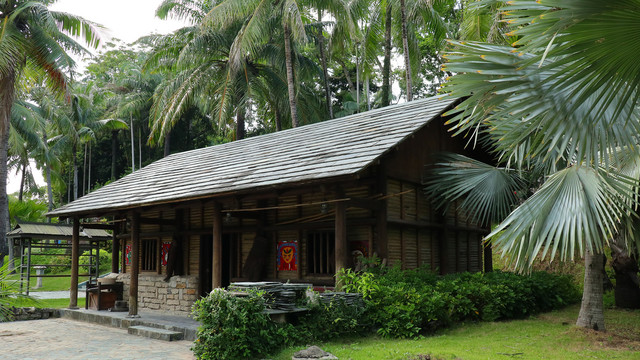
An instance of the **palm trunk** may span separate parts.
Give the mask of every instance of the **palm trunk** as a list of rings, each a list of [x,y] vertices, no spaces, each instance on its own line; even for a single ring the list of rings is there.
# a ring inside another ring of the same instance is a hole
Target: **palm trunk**
[[[603,258],[602,254],[594,254],[588,250],[585,255],[585,270],[584,285],[582,301],[580,312],[576,324],[577,326],[592,329],[598,331],[605,331],[603,303],[603,277],[602,272]]]
[[[139,169],[142,168],[142,145],[141,132],[141,128],[140,126],[138,133],[138,167]]]
[[[351,78],[351,76],[345,63],[342,61],[338,59],[336,59],[336,60],[341,66],[343,70],[348,87],[351,92],[355,92],[355,87]]]
[[[82,196],[86,195],[86,186],[87,174],[87,155],[88,143],[84,143],[83,162],[83,177],[82,192]]]
[[[9,137],[11,107],[14,100],[14,95],[15,75],[12,71],[0,77],[0,215],[0,244],[0,259],[4,262],[4,257],[8,252],[6,234],[9,229],[8,217],[4,215],[8,213],[7,178],[8,171],[7,164],[8,157]]]
[[[333,113],[333,109],[330,90],[327,63],[325,51],[324,46],[324,39],[322,21],[322,11],[318,9],[318,44],[321,62],[323,73],[325,93],[325,102],[326,100],[330,120],[334,117]]]
[[[274,113],[275,121],[276,131],[281,131],[282,129],[281,120],[281,116],[280,111],[277,105],[275,106],[274,107]]]
[[[78,175],[77,154],[77,146],[74,142],[72,149],[73,163],[73,200],[76,200],[78,197]]]
[[[118,135],[118,131],[112,131],[111,138],[111,179],[113,182],[116,178],[116,158],[118,147],[117,137]]]
[[[245,138],[245,113],[244,108],[240,107],[237,109],[236,116],[236,140],[241,140]]]
[[[391,15],[392,9],[391,1],[387,0],[386,12],[385,17],[385,40],[384,53],[382,90],[382,99],[381,103],[382,107],[388,106],[390,104],[391,94],[391,86],[390,82],[391,74],[391,23],[392,19]]]
[[[171,139],[171,131],[167,131],[167,132],[164,139],[164,148],[163,157],[166,157],[170,155],[171,151],[170,143]]]
[[[288,90],[290,109],[291,113],[292,127],[298,127],[299,123],[297,111],[297,106],[295,92],[295,83],[293,69],[293,65],[290,40],[291,34],[289,27],[286,23],[284,26],[284,37],[285,59],[286,70]]]
[[[88,157],[89,157],[88,161],[87,176],[87,189],[89,193],[91,190],[91,172],[92,154],[92,150],[91,143],[89,143],[89,153]]]
[[[402,33],[402,39],[404,55],[405,66],[406,90],[407,101],[412,101],[412,86],[411,67],[409,57],[408,37],[407,33],[406,12],[405,0],[400,0],[401,11]]]
[[[24,188],[26,176],[26,163],[23,163],[22,165],[22,169],[21,176],[19,194],[18,201],[21,202],[23,201]]]
[[[53,209],[53,196],[52,192],[51,171],[51,167],[48,158],[49,155],[48,150],[48,146],[44,158],[44,163],[46,179],[47,187],[47,194],[48,212],[51,212]],[[48,141],[48,136],[46,130],[43,135],[43,143],[46,145]],[[51,223],[51,218],[47,216],[47,223]]]
[[[47,162],[45,166],[46,170],[47,193],[48,199],[48,212],[52,211],[53,209],[53,197],[52,188],[51,171],[51,167],[49,163]],[[48,217],[47,218],[47,222],[50,222],[52,218]]]
[[[132,173],[135,172],[135,144],[134,139],[133,122],[131,114],[130,117],[130,127],[131,147],[131,153],[132,169]]]

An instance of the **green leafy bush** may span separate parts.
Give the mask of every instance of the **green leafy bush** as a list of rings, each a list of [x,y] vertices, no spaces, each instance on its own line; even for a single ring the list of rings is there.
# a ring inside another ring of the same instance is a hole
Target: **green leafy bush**
[[[287,327],[278,327],[265,312],[265,300],[258,293],[250,293],[245,297],[234,297],[224,290],[216,289],[208,296],[200,299],[194,305],[193,311],[194,319],[202,323],[193,350],[198,359],[239,359],[260,358],[265,356],[282,346],[287,334]]]
[[[581,294],[569,276],[538,272],[528,275],[521,275],[505,272],[453,274],[439,277],[424,269],[403,271],[396,267],[386,271],[378,269],[357,274],[349,270],[344,271],[339,275],[346,291],[362,293],[367,306],[366,312],[380,335],[387,337],[412,338],[424,332],[447,326],[453,322],[472,321],[492,321],[525,317],[543,311],[549,311],[579,301]]]

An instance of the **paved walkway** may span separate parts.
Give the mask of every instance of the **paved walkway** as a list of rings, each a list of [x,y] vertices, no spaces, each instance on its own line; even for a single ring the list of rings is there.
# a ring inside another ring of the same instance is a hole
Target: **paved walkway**
[[[68,290],[64,291],[35,291],[31,290],[29,294],[31,296],[38,299],[69,299],[70,293]],[[86,296],[86,292],[84,290],[80,291],[79,289],[78,294],[78,298],[83,298]]]
[[[194,359],[193,353],[189,350],[193,343],[189,341],[178,341],[170,342],[155,340],[128,334],[126,330],[64,319],[41,320],[0,323],[0,359],[40,360],[59,359],[63,360],[70,359],[133,359],[137,360],[166,359]]]

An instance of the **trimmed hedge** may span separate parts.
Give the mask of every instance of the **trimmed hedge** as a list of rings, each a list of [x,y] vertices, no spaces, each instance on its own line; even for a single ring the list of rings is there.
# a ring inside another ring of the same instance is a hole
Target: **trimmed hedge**
[[[367,313],[380,335],[387,337],[412,338],[424,332],[447,326],[454,322],[473,321],[491,321],[521,318],[541,312],[557,309],[580,301],[580,292],[569,276],[557,275],[544,272],[534,272],[530,276],[498,271],[489,273],[463,273],[438,277],[422,269],[402,271],[398,268],[392,268],[384,272],[376,270],[359,274],[347,270],[339,275],[346,291],[362,293],[367,307]]]

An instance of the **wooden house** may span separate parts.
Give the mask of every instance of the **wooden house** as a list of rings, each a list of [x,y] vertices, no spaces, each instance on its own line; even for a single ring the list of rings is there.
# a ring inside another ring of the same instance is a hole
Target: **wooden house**
[[[370,257],[374,254],[391,265],[398,263],[405,268],[425,266],[441,273],[482,270],[483,254],[481,239],[486,230],[468,221],[451,206],[446,214],[433,211],[421,188],[425,166],[433,162],[432,155],[441,151],[464,152],[464,139],[452,138],[446,130],[443,114],[455,105],[455,100],[429,98],[233,142],[171,155],[51,212],[49,216],[72,218],[76,234],[83,228],[114,228],[113,268],[128,290],[131,315],[137,314],[138,306],[169,311],[186,311],[199,296],[235,281],[269,280],[313,283],[317,286],[334,286],[334,274],[340,269],[354,266],[357,256]],[[96,218],[109,219],[107,224],[94,224]],[[75,305],[72,291],[71,307]]]

